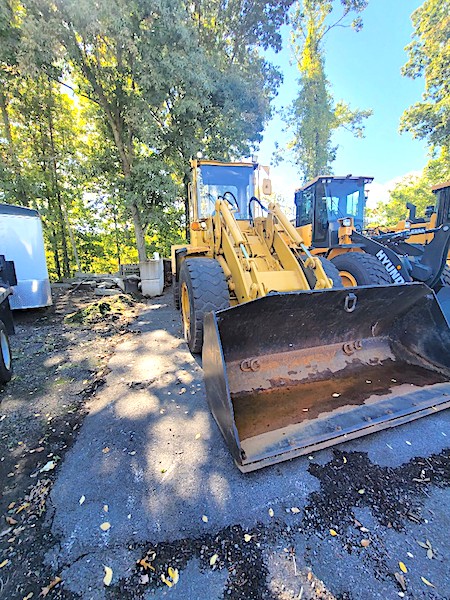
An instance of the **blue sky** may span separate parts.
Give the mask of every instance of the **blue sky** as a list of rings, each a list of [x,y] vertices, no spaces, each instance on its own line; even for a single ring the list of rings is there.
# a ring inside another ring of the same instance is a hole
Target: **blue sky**
[[[334,140],[339,147],[333,169],[335,174],[348,174],[374,176],[376,181],[371,185],[370,203],[374,204],[378,200],[386,199],[386,192],[395,180],[408,173],[422,170],[427,160],[427,149],[423,142],[414,139],[407,133],[400,135],[398,129],[401,115],[405,108],[420,100],[424,85],[423,79],[412,80],[401,76],[400,69],[408,58],[404,48],[410,41],[413,30],[410,15],[424,0],[369,0],[369,6],[362,14],[364,25],[363,30],[357,33],[350,29],[336,28],[329,33],[326,43],[326,73],[336,100],[342,99],[354,107],[363,109],[371,108],[375,114],[366,121],[365,139],[357,139],[345,131],[337,133]],[[275,102],[276,109],[286,105],[295,97],[297,85],[297,69],[295,64],[290,64],[292,56],[289,41],[289,32],[286,27],[283,33],[283,51],[276,55],[270,54],[269,59],[282,69],[284,81]],[[271,170],[274,188],[289,201],[294,189],[301,183],[296,167],[284,162]],[[289,138],[281,131],[284,126],[279,116],[275,116],[266,128],[258,156],[261,163],[270,164],[275,141],[282,145]]]

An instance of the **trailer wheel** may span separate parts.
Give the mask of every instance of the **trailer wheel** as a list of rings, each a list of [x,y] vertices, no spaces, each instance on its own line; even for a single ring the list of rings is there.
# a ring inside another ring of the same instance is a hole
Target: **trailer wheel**
[[[0,320],[0,384],[6,383],[10,381],[12,377],[12,363],[11,352],[8,335],[4,323]]]
[[[319,257],[322,264],[322,266],[327,277],[331,279],[333,283],[333,288],[343,288],[344,286],[339,271],[335,265],[329,260],[323,257]]]
[[[391,277],[376,258],[369,254],[361,252],[350,252],[341,254],[332,259],[332,263],[339,271],[342,282],[345,287],[352,287],[364,285],[386,285],[393,284]]]
[[[450,268],[447,266],[445,266],[441,276],[441,282],[444,287],[450,287]]]
[[[192,353],[201,353],[203,342],[203,321],[206,313],[223,309],[229,307],[229,294],[228,287],[224,273],[219,263],[214,259],[200,257],[187,259],[183,262],[180,272],[179,283],[181,311],[184,336]]]

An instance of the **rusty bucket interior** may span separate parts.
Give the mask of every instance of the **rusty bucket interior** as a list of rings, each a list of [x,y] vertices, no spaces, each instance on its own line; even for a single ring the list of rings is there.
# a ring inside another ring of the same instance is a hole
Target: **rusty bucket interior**
[[[245,472],[412,420],[450,407],[450,328],[433,293],[425,284],[414,283],[398,286],[374,287],[275,294],[206,316],[203,362],[208,403],[238,467]]]

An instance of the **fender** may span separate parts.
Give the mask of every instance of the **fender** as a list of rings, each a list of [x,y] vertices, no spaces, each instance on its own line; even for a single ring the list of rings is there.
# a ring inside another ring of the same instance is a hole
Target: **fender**
[[[352,240],[366,252],[376,257],[389,275],[394,283],[400,284],[410,282],[413,280],[410,274],[410,268],[409,261],[405,262],[392,250],[388,247],[353,230],[351,236]]]

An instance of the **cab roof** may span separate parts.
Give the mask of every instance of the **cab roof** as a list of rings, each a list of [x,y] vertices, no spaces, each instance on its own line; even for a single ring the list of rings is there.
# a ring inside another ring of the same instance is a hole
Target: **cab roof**
[[[347,180],[354,181],[358,181],[363,180],[364,183],[371,183],[374,178],[369,176],[355,176],[351,175],[343,176],[328,175],[326,176],[319,176],[311,180],[301,187],[295,191],[303,191],[313,186],[319,182],[324,182],[329,183],[332,181],[343,181]]]

